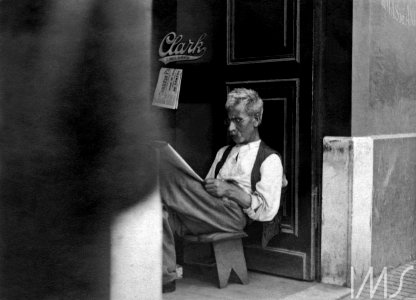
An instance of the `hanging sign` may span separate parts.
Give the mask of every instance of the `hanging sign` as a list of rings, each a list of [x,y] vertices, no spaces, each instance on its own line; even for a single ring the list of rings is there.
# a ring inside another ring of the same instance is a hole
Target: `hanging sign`
[[[178,35],[174,32],[170,32],[165,36],[160,44],[159,49],[159,53],[160,59],[158,60],[166,64],[172,62],[185,61],[196,60],[202,57],[206,53],[207,49],[204,43],[204,39],[206,38],[207,34],[205,33],[201,34],[197,41],[192,41],[190,38],[187,42],[183,40],[183,35]]]
[[[158,79],[157,85],[156,87],[152,104],[156,106],[173,109],[178,109],[178,102],[181,84],[182,74],[182,69],[165,68],[161,68]]]

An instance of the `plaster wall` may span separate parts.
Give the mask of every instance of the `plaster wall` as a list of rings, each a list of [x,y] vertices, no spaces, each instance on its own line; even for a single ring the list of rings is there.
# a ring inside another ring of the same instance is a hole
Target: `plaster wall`
[[[400,135],[386,135],[352,138],[326,137],[324,141],[322,212],[322,239],[321,266],[323,282],[347,286],[360,286],[372,267],[375,275],[379,274],[384,267],[394,267],[409,261],[416,256],[415,217],[416,198],[415,183],[416,162],[414,156],[416,149],[416,134],[402,134]]]
[[[352,136],[363,136],[383,134],[410,133],[415,131],[416,123],[416,57],[413,52],[416,47],[416,3],[411,0],[353,0],[353,38],[352,61],[352,103],[351,122]]]
[[[398,135],[390,137],[375,137],[374,142],[374,179],[373,183],[374,191],[373,198],[372,225],[373,229],[372,236],[372,265],[375,273],[380,273],[383,267],[394,267],[411,260],[416,257],[416,144],[416,135]]]
[[[416,5],[415,1],[381,0],[353,0],[352,19],[352,72],[351,95],[351,138],[324,138],[322,209],[322,281],[351,285],[351,269],[356,283],[360,284],[370,267],[374,267],[374,274],[379,274],[383,267],[393,267],[413,259],[416,255],[415,246],[415,166],[416,90],[416,58],[412,49],[416,49]],[[339,221],[337,209],[342,209],[349,215]],[[342,239],[347,238],[346,248],[340,249],[346,243],[337,239],[331,240],[332,236],[337,236],[336,231]],[[331,150],[330,144],[336,145],[337,151]],[[353,150],[345,148],[350,143]],[[338,164],[342,161],[351,163]]]

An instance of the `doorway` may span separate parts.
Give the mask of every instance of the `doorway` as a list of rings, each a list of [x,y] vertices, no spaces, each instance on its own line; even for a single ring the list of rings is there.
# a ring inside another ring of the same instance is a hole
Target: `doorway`
[[[319,238],[319,213],[317,200],[320,181],[317,176],[319,165],[320,148],[316,122],[313,118],[313,81],[314,73],[313,62],[315,1],[303,0],[177,0],[167,1],[172,9],[166,10],[166,1],[158,0],[154,5],[159,15],[155,15],[156,30],[155,43],[155,54],[163,37],[172,30],[186,39],[197,40],[201,34],[207,34],[204,43],[207,50],[205,56],[197,60],[174,62],[166,66],[183,69],[183,76],[178,111],[164,112],[169,122],[171,133],[168,138],[184,158],[201,176],[205,175],[217,150],[224,145],[225,139],[222,117],[227,91],[237,87],[245,87],[255,89],[264,101],[263,123],[260,128],[261,138],[270,146],[280,152],[289,186],[281,207],[282,231],[264,250],[258,242],[245,243],[245,252],[249,269],[287,277],[305,280],[316,280],[316,245]],[[165,65],[158,62],[157,71]],[[201,140],[201,131],[206,133]]]

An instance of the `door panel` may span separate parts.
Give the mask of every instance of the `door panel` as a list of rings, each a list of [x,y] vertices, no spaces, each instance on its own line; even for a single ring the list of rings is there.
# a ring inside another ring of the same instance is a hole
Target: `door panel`
[[[282,61],[291,61],[299,59],[298,52],[299,36],[297,32],[298,15],[297,8],[297,0],[283,0],[279,1],[265,0],[229,0],[228,11],[229,20],[228,33],[229,44],[228,53],[228,64],[243,64]]]
[[[255,89],[264,101],[263,123],[260,127],[260,136],[270,146],[280,152],[289,185],[285,196],[281,202],[282,232],[270,242],[266,249],[261,249],[260,240],[249,238],[245,245],[246,258],[249,269],[306,280],[314,279],[314,246],[314,227],[312,215],[313,202],[312,191],[311,153],[312,69],[311,51],[312,43],[312,1],[304,0],[228,0],[227,11],[227,55],[226,78],[227,92],[236,87],[243,87]]]

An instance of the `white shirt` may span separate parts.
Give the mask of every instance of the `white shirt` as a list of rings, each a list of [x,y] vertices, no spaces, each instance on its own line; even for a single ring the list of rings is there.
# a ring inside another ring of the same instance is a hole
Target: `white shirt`
[[[260,140],[246,144],[234,146],[229,154],[227,159],[218,174],[217,178],[225,180],[235,180],[243,190],[251,196],[251,207],[242,210],[252,219],[259,221],[271,221],[277,213],[280,205],[280,201],[282,185],[283,169],[281,161],[278,155],[272,154],[265,159],[260,168],[261,180],[256,185],[256,191],[252,191],[251,186],[251,174],[260,144]],[[215,178],[215,166],[220,161],[227,146],[225,146],[218,151],[215,159],[206,177],[207,178]]]

